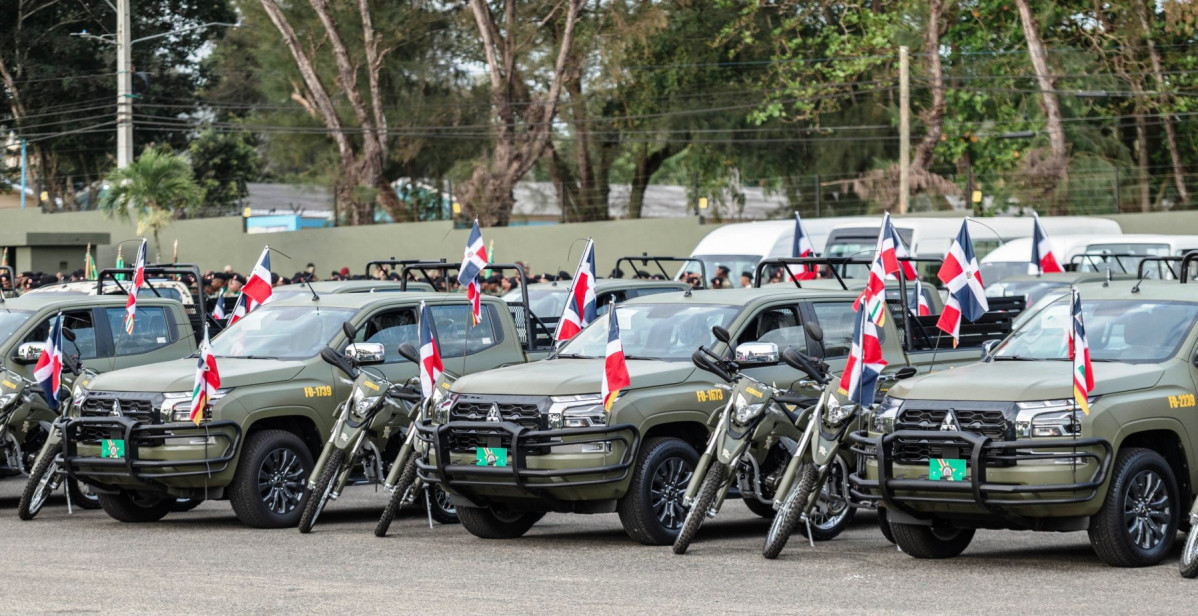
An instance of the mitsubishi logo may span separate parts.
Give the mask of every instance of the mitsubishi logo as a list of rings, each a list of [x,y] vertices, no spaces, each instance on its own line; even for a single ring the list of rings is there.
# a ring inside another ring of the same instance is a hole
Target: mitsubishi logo
[[[960,431],[960,427],[954,410],[950,408],[947,411],[940,427],[940,431]]]
[[[122,416],[122,409],[119,400],[114,400],[112,409],[110,413],[111,416]]]
[[[497,403],[493,403],[488,411],[486,418],[486,421],[491,422],[502,422],[502,416]]]

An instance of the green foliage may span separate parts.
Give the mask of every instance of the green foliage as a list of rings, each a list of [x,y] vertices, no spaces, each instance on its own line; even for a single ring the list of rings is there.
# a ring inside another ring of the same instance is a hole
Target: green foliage
[[[199,206],[202,202],[203,191],[195,180],[191,166],[185,159],[162,148],[146,148],[140,156],[127,167],[113,170],[105,178],[105,186],[99,198],[98,209],[111,218],[136,220],[138,235],[153,233],[157,250],[161,255],[161,245],[157,236],[176,216]]]
[[[196,180],[203,192],[203,203],[208,206],[231,208],[239,203],[247,194],[246,183],[256,181],[260,174],[261,161],[257,149],[247,140],[253,138],[244,133],[218,133],[210,129],[201,133],[189,146],[188,151]]]

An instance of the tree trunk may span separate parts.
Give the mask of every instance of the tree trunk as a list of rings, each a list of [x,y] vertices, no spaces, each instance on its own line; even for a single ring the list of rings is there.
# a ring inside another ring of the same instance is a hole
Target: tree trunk
[[[643,144],[637,149],[634,173],[632,180],[629,201],[628,214],[629,218],[641,218],[643,214],[644,197],[651,178],[662,166],[669,159],[681,152],[686,147],[677,143],[668,143],[659,149],[650,153],[648,144]],[[689,139],[689,134],[682,140],[685,141]]]
[[[1169,105],[1165,91],[1167,87],[1162,72],[1160,55],[1153,39],[1152,30],[1144,0],[1133,0],[1132,4],[1135,8],[1141,26],[1151,62],[1154,79],[1158,93],[1158,110],[1164,125],[1167,145],[1170,155],[1175,182],[1179,197],[1183,205],[1188,203],[1189,199],[1188,189],[1185,183],[1185,177],[1183,165],[1179,151],[1173,121],[1168,109]]]
[[[568,167],[558,154],[555,146],[551,142],[542,156],[556,193],[561,214],[560,222],[578,222],[585,220],[582,216],[581,211],[582,207],[581,202],[582,198],[578,189],[580,182],[576,182],[575,178]]]
[[[1055,80],[1048,65],[1047,54],[1040,34],[1038,21],[1032,11],[1028,0],[1015,0],[1018,8],[1032,65],[1041,91],[1041,106],[1046,118],[1046,127],[1054,160],[1055,171],[1064,179],[1067,173],[1068,149],[1065,137],[1059,103],[1055,90]]]
[[[940,32],[942,13],[942,0],[929,0],[929,16],[924,39],[924,53],[927,63],[927,70],[932,96],[931,106],[920,115],[925,125],[926,133],[917,148],[912,161],[912,171],[929,169],[933,160],[934,150],[940,139],[946,106],[946,100],[940,53]]]

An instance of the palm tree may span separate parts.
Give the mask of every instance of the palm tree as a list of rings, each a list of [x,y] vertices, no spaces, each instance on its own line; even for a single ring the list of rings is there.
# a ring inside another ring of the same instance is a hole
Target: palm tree
[[[137,159],[127,167],[113,170],[105,179],[105,188],[101,193],[97,208],[111,218],[126,220],[133,218],[137,221],[137,235],[144,235],[150,231],[155,241],[157,260],[161,261],[160,231],[169,225],[178,211],[189,209],[201,203],[202,191],[194,179],[193,171],[188,161],[170,152],[147,147]]]

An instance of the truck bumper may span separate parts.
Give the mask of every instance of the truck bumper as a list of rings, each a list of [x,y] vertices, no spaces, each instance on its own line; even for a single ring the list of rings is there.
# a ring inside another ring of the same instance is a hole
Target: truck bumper
[[[1095,499],[1107,479],[1112,461],[1112,447],[1107,440],[1096,438],[995,441],[988,437],[968,432],[900,430],[890,434],[870,436],[865,430],[849,434],[852,451],[857,455],[857,469],[849,478],[852,499],[878,504],[916,519],[987,518],[1004,520],[1009,526],[1036,527],[1035,518],[1072,517],[1092,515],[1104,499]],[[966,461],[966,477],[960,481],[931,480],[929,464],[902,464],[894,455],[896,445],[920,444],[952,452]]]
[[[124,416],[74,418],[67,421],[63,431],[63,465],[69,475],[100,488],[189,488],[222,487],[212,480],[229,469],[241,443],[242,434],[240,425],[233,421],[216,421],[197,425],[189,423],[148,424]],[[122,457],[106,457],[103,445],[104,440],[122,442],[124,449]]]
[[[458,421],[443,426],[421,421],[415,424],[417,436],[427,447],[427,455],[416,462],[418,475],[426,482],[440,484],[451,492],[481,506],[490,503],[519,501],[551,510],[574,510],[567,502],[586,500],[613,500],[627,481],[639,446],[640,434],[636,427],[630,424],[559,430],[533,430],[512,422]],[[467,433],[483,446],[507,448],[507,466],[478,465],[476,452],[451,447],[451,436]],[[577,451],[565,452],[566,447]]]

